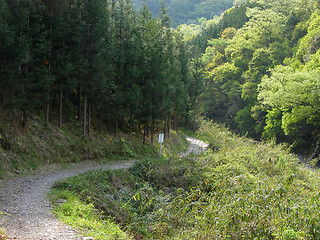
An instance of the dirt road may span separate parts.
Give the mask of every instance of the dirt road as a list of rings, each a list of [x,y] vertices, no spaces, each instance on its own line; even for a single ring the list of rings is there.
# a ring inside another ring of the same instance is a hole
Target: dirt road
[[[207,150],[207,149],[209,145],[202,141],[195,138],[190,137],[186,136],[187,141],[190,143],[189,148],[187,152],[181,154],[182,157],[186,156],[190,154],[199,154]]]
[[[0,212],[6,213],[3,219],[0,219],[0,228],[4,228],[9,239],[14,239],[25,240],[29,239],[36,240],[51,240],[55,239],[63,240],[80,239],[77,232],[57,220],[51,211],[51,204],[46,196],[53,184],[58,181],[63,179],[89,170],[106,169],[124,169],[130,166],[133,162],[125,162],[107,165],[103,165],[93,162],[84,162],[86,163],[73,164],[69,165],[67,170],[59,168],[34,174],[27,176],[15,178],[7,182],[0,185]]]
[[[29,240],[71,240],[73,239],[80,240],[79,234],[74,230],[57,220],[51,211],[51,204],[47,198],[47,194],[55,182],[78,174],[89,170],[106,169],[123,169],[127,168],[133,164],[133,162],[123,162],[106,165],[101,165],[95,162],[84,162],[86,163],[70,164],[66,170],[58,167],[50,170],[46,169],[42,172],[26,176],[18,177],[0,185],[0,212],[6,213],[3,219],[0,219],[0,228],[6,229],[6,234],[10,239]],[[198,154],[205,151],[208,145],[201,141],[190,137],[186,137],[190,143],[189,150],[180,156],[186,156],[190,154]]]

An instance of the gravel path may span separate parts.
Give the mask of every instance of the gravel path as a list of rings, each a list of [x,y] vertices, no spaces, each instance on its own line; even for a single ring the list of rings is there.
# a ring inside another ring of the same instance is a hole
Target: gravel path
[[[79,233],[68,226],[58,221],[51,211],[51,203],[47,198],[47,194],[55,182],[90,170],[105,169],[125,169],[131,166],[134,162],[120,162],[108,165],[104,165],[94,162],[87,162],[68,165],[67,170],[60,167],[49,166],[52,169],[48,169],[26,176],[18,177],[0,184],[0,212],[6,213],[0,221],[0,228],[5,228],[8,239],[29,240],[80,240]],[[208,144],[194,138],[186,137],[190,144],[189,150],[180,156],[186,156],[190,154],[198,154],[203,152],[207,149]]]
[[[64,169],[57,167],[54,169],[44,171],[27,176],[19,177],[15,178],[4,183],[0,184],[0,212],[6,213],[3,219],[0,219],[0,228],[4,228],[9,239],[14,239],[25,240],[29,239],[36,240],[51,240],[55,239],[64,240],[80,239],[79,234],[68,226],[58,221],[50,210],[51,204],[46,196],[52,186],[56,182],[65,178],[73,176],[89,170],[106,169],[125,169],[132,165],[133,162],[120,162],[114,164],[104,165],[94,162],[86,162],[84,163],[72,164],[68,165],[68,169]]]
[[[189,141],[190,145],[188,151],[180,155],[180,156],[184,157],[190,154],[201,154],[201,153],[206,151],[209,145],[206,143],[202,141],[195,138],[190,137],[186,136],[187,141]]]

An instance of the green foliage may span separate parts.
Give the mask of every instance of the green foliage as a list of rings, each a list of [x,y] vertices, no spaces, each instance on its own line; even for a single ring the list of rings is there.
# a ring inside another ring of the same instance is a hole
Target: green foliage
[[[246,106],[246,107],[240,110],[236,113],[235,121],[237,125],[240,130],[241,135],[248,135],[250,132],[251,134],[256,131],[255,127],[256,123],[255,120],[252,116],[252,107],[250,106]]]
[[[201,33],[201,27],[199,25],[193,24],[188,25],[186,24],[182,24],[177,27],[177,30],[182,33],[184,37],[184,41],[188,42],[189,41],[193,39],[194,37],[200,33]]]
[[[319,10],[315,10],[312,14],[310,18],[306,24],[308,26],[307,30],[307,34],[300,39],[299,47],[297,51],[296,56],[299,60],[304,61],[306,62],[310,60],[310,55],[311,55],[317,52],[320,46],[319,45],[319,37],[320,21]]]
[[[162,2],[160,1],[156,1],[148,0],[144,1],[140,0],[133,0],[134,5],[137,9],[141,8],[145,4],[152,12],[154,16],[158,15],[161,11],[161,3],[168,9],[169,16],[173,19],[173,25],[176,26],[180,24],[193,23],[197,23],[199,18],[204,18],[209,19],[216,15],[219,15],[226,10],[233,6],[234,0],[187,0],[183,1],[179,0],[166,0]]]
[[[278,109],[275,108],[269,111],[268,112],[266,121],[266,125],[263,132],[262,137],[264,139],[272,139],[272,138],[281,140],[280,139],[284,136],[284,133],[281,127],[282,125],[282,112]]]
[[[304,142],[308,145],[317,138],[319,134],[318,117],[318,81],[319,55],[318,51],[319,11],[314,2],[298,1],[282,1],[278,0],[268,1],[253,0],[240,3],[226,12],[212,28],[210,33],[206,30],[194,40],[199,42],[203,37],[208,43],[198,43],[206,47],[201,58],[208,78],[204,91],[201,96],[201,115],[220,123],[224,123],[239,133],[253,137],[257,140],[261,138],[275,138],[279,141],[286,141],[291,143]],[[237,26],[234,22],[228,25],[227,16],[237,17],[241,12],[246,14],[247,19],[242,19],[242,25]]]
[[[266,136],[270,134],[270,130],[277,128],[276,132],[280,133],[279,125],[286,135],[293,136],[298,136],[301,138],[306,138],[313,130],[315,135],[319,127],[317,118],[319,109],[319,93],[318,89],[319,81],[319,72],[316,70],[298,70],[294,71],[292,68],[279,66],[273,70],[271,76],[263,78],[260,85],[259,100],[266,108],[270,108],[272,109],[267,116]],[[276,112],[278,114],[271,114]]]
[[[205,111],[207,117],[222,120],[227,124],[234,124],[233,117],[241,106],[241,86],[240,69],[233,64],[227,63],[220,65],[212,70],[208,68],[208,80],[206,84],[207,91],[204,92],[201,97],[202,104]],[[210,64],[207,66],[210,67]]]
[[[147,159],[136,163],[128,172],[117,171],[113,172],[107,171],[89,172],[59,183],[56,187],[77,192],[84,199],[89,197],[94,205],[98,207],[106,204],[108,211],[106,215],[117,221],[125,229],[136,237],[140,236],[149,239],[222,239],[232,238],[239,239],[316,239],[320,237],[319,226],[319,206],[318,171],[305,168],[298,164],[298,160],[284,145],[276,145],[272,142],[261,143],[245,138],[236,136],[220,125],[204,122],[198,134],[207,140],[213,148],[200,157],[194,158]]]
[[[203,53],[208,46],[208,40],[212,39],[212,38],[216,39],[221,36],[224,30],[228,28],[233,28],[238,29],[242,27],[248,20],[246,13],[249,3],[244,2],[243,4],[239,4],[229,9],[223,13],[220,17],[216,17],[208,21],[205,28],[202,33],[198,35],[191,40],[190,44],[195,46],[195,49],[200,49]]]
[[[41,1],[37,0],[23,1],[12,1],[2,0],[0,24],[1,46],[0,61],[4,67],[0,71],[0,94],[1,108],[5,107],[16,114],[24,127],[28,127],[30,115],[37,114],[43,116],[45,108],[46,123],[53,122],[58,118],[60,129],[64,122],[72,122],[76,125],[82,125],[82,136],[86,136],[96,129],[104,127],[118,135],[120,129],[125,132],[150,132],[154,135],[155,129],[163,127],[174,116],[174,129],[188,116],[189,106],[190,79],[188,55],[182,36],[171,27],[171,21],[165,9],[161,10],[158,18],[153,18],[147,7],[136,13],[131,2],[126,0],[112,1],[95,0],[91,1]]]
[[[54,204],[53,212],[64,222],[71,225],[75,227],[85,234],[86,236],[90,236],[96,239],[133,239],[125,233],[112,221],[108,219],[102,219],[101,217],[102,215],[96,211],[93,205],[89,199],[86,201],[81,201],[78,197],[68,190],[63,190],[53,189],[50,193],[49,197]]]

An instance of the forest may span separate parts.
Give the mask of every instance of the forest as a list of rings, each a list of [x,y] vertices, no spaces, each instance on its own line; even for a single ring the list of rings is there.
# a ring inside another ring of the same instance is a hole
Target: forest
[[[164,5],[160,9],[157,17],[153,16],[146,3],[138,12],[130,0],[111,1],[93,0],[43,1],[39,0],[13,1],[1,0],[0,37],[1,44],[0,53],[0,101],[2,109],[6,109],[21,121],[22,127],[27,125],[29,115],[38,114],[45,117],[47,123],[52,122],[61,127],[64,121],[82,123],[82,136],[90,135],[90,129],[105,129],[110,132],[142,132],[145,138],[150,132],[152,141],[155,133],[161,130],[167,134],[171,129],[178,129],[179,125],[195,130],[197,117],[202,117],[224,124],[240,134],[259,140],[273,139],[291,144],[294,151],[306,154],[311,154],[319,137],[319,50],[319,0],[300,0],[280,1],[252,0],[236,1],[233,6],[218,17],[198,20],[199,24],[182,24],[175,29]]]
[[[153,15],[157,16],[160,12],[162,4],[168,11],[168,14],[172,20],[174,26],[187,23],[189,24],[194,23],[198,23],[198,19],[203,18],[210,19],[215,16],[219,16],[223,12],[231,7],[235,1],[233,0],[167,0],[163,1],[159,0],[133,0],[134,5],[136,9],[140,9],[144,4],[150,9]]]
[[[147,8],[148,2],[136,11],[135,4],[128,0],[111,1],[93,0],[44,1],[40,0],[12,1],[1,0],[0,35],[1,46],[0,51],[0,103],[2,108],[7,110],[20,120],[23,126],[27,125],[29,115],[37,114],[45,117],[47,123],[52,122],[61,127],[64,121],[82,123],[82,136],[90,135],[90,129],[105,129],[110,132],[142,132],[145,138],[150,132],[152,141],[155,133],[161,130],[167,134],[171,129],[178,129],[179,125],[195,130],[197,117],[202,117],[224,124],[240,134],[259,140],[273,139],[291,144],[294,151],[306,154],[311,154],[319,137],[319,64],[319,0],[300,0],[280,1],[252,0],[236,1],[233,6],[218,17],[198,19],[198,24],[183,24],[174,29],[165,4],[159,7],[157,17]]]
[[[38,0],[14,1],[1,0],[0,29],[1,42],[0,55],[0,101],[1,107],[14,114],[15,118],[20,119],[23,126],[27,125],[29,116],[36,115],[45,116],[46,123],[52,122],[61,127],[64,122],[82,123],[82,136],[90,135],[90,129],[106,129],[111,132],[122,131],[126,132],[143,131],[153,136],[154,131],[160,127],[166,132],[172,127],[177,129],[179,120],[184,122],[188,121],[188,111],[191,106],[189,97],[194,90],[190,83],[190,68],[187,51],[181,34],[170,27],[170,19],[163,7],[158,18],[152,18],[151,12],[145,7],[136,13],[131,2],[126,0],[114,1],[97,0],[89,1],[78,0],[58,1],[51,0],[45,1]]]
[[[13,232],[5,218],[13,219],[21,213],[35,226],[30,219],[43,220],[35,214],[25,214],[25,196],[35,196],[39,186],[46,185],[41,195],[42,203],[28,199],[33,207],[41,206],[45,213],[53,211],[57,218],[76,229],[82,237],[101,239],[289,239],[320,239],[320,194],[319,190],[320,142],[320,0],[284,0],[190,1],[168,0],[163,2],[119,0],[0,0],[0,239],[9,239]],[[188,148],[187,135],[208,144],[207,152],[185,154]],[[163,146],[156,140],[159,133],[166,134]],[[22,231],[24,222],[17,218],[16,228]],[[39,232],[28,227],[26,234]],[[48,175],[55,176],[48,185]],[[48,204],[47,197],[51,199],[52,205]]]
[[[236,5],[228,10],[213,24],[207,24],[206,28],[199,34],[188,35],[188,43],[193,53],[194,58],[199,60],[201,74],[205,86],[199,99],[199,108],[203,117],[225,124],[238,133],[259,140],[275,139],[279,142],[288,142],[294,151],[307,154],[313,151],[319,136],[319,102],[319,38],[319,1],[292,0],[288,1],[275,0],[271,1],[257,0],[249,0]],[[195,27],[184,25],[182,30],[186,32]]]

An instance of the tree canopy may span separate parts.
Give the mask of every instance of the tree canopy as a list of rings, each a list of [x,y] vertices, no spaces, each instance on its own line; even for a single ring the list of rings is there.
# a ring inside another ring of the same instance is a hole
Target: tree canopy
[[[232,9],[225,12],[216,23],[193,38],[191,42],[202,51],[201,60],[205,66],[204,70],[206,74],[206,87],[200,98],[204,117],[226,124],[238,132],[259,139],[275,138],[279,141],[286,141],[293,144],[298,148],[310,147],[319,138],[319,52],[319,2],[299,0],[286,1],[274,0],[270,1],[260,0],[239,1]],[[229,22],[228,15],[232,15],[234,20],[241,12],[245,12],[247,18],[243,18],[240,25],[233,21]]]
[[[168,14],[172,19],[174,27],[181,24],[185,24],[198,23],[198,18],[204,18],[209,19],[213,17],[219,15],[226,10],[233,6],[234,0],[163,0],[165,1],[157,0],[133,0],[136,9],[140,9],[144,4],[150,9],[152,13],[156,16],[161,13],[161,8],[163,4],[168,10]]]
[[[164,7],[157,18],[153,18],[151,12],[145,7],[137,13],[130,0],[91,0],[45,1],[37,0],[11,1],[1,0],[0,33],[0,61],[2,66],[0,70],[0,105],[10,110],[22,111],[23,125],[27,125],[28,113],[46,113],[47,123],[58,121],[60,128],[66,118],[82,121],[83,136],[90,134],[90,130],[106,126],[109,131],[144,131],[146,136],[160,128],[177,127],[180,121],[188,121],[190,83],[188,53],[182,38],[178,32],[172,28],[170,19]],[[94,118],[95,126],[91,126]]]

